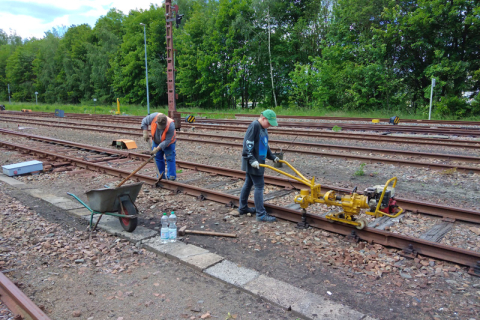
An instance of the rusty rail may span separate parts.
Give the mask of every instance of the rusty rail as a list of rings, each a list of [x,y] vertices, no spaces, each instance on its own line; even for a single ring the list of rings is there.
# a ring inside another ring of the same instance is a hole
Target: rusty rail
[[[2,301],[14,315],[19,316],[26,320],[50,320],[50,318],[36,305],[11,281],[0,271],[0,298]]]

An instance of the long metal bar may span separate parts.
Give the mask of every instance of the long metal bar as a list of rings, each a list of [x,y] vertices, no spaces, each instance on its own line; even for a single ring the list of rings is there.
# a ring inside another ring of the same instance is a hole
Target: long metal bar
[[[10,311],[17,316],[21,316],[24,320],[50,320],[50,318],[36,305],[11,281],[0,271],[0,298]]]

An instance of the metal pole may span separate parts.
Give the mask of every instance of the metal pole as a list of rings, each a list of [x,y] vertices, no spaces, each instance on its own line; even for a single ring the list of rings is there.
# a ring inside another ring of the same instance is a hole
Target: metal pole
[[[148,71],[147,58],[147,54],[146,35],[146,25],[142,23],[140,24],[143,25],[144,29],[144,37],[145,53],[145,57],[146,75],[146,82],[147,100],[147,112],[148,116],[150,114],[149,101],[149,97],[148,78]]]
[[[10,94],[10,90],[9,85],[8,83],[8,92],[9,104],[11,104]]]
[[[431,120],[431,115],[432,103],[433,93],[433,89],[435,85],[435,80],[434,78],[432,79],[431,90],[430,100],[429,115],[428,120]]]

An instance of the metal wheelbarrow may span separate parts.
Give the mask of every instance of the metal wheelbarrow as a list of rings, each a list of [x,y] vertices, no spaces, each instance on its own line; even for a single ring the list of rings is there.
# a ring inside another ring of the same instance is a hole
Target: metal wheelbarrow
[[[142,187],[143,182],[112,188],[95,189],[87,192],[86,193],[89,205],[86,204],[80,199],[72,193],[66,193],[73,197],[89,210],[91,212],[90,223],[91,230],[95,230],[101,218],[104,214],[118,217],[123,229],[128,232],[132,232],[136,229],[138,222],[137,216],[138,210],[134,203]],[[94,227],[93,225],[93,218],[95,214],[101,214]]]
[[[90,227],[92,231],[96,228],[103,214],[115,216],[119,218],[120,223],[125,231],[132,232],[136,229],[138,222],[137,216],[138,210],[134,203],[142,187],[143,182],[122,186],[126,181],[142,168],[151,160],[156,156],[153,153],[149,159],[148,159],[114,188],[108,188],[96,189],[86,192],[87,197],[90,207],[72,193],[66,193],[73,197],[89,210],[91,212],[90,223]],[[96,214],[101,214],[93,228],[93,216]],[[158,181],[162,179],[163,171],[159,176]],[[155,164],[155,168],[158,170]]]

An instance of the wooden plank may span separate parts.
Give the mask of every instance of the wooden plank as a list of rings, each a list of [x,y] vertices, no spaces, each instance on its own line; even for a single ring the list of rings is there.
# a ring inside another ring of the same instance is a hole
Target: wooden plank
[[[287,195],[293,192],[294,190],[281,189],[281,190],[274,191],[264,195],[264,201],[266,201]]]
[[[437,224],[420,236],[420,239],[439,243],[441,240],[445,235],[447,233],[452,230],[453,226],[453,223],[449,222],[441,222]]]
[[[405,214],[401,214],[401,215],[395,218],[392,218],[385,216],[378,218],[368,224],[368,227],[372,227],[381,230],[385,230],[386,228],[391,226],[397,223],[403,219],[404,215]]]

